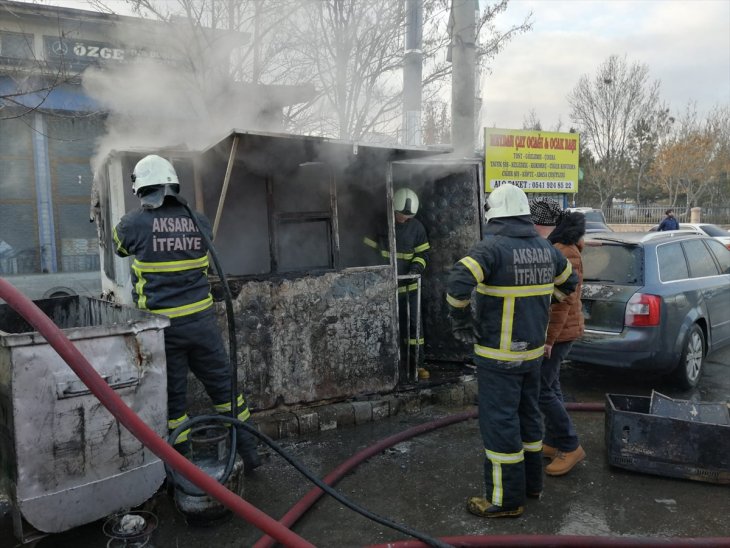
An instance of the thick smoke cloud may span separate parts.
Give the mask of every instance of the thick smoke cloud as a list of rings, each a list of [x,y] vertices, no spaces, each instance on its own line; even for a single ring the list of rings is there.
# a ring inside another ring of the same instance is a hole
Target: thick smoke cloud
[[[119,43],[135,45],[139,54],[122,63],[87,69],[83,74],[82,83],[85,90],[108,114],[106,135],[100,140],[91,168],[96,171],[104,157],[112,150],[142,149],[147,150],[179,146],[196,149],[209,145],[235,128],[271,130],[261,126],[259,115],[267,98],[252,96],[250,87],[229,78],[229,57],[234,47],[244,47],[248,37],[243,34],[222,34],[220,39],[190,25],[145,22],[143,28],[120,30]],[[140,39],[147,45],[140,47]]]

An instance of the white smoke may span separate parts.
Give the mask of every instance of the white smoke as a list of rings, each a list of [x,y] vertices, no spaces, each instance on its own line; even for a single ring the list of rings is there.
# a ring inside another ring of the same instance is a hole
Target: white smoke
[[[137,29],[122,28],[118,40],[124,44],[134,44],[138,48],[141,35],[149,46],[137,50],[138,54],[122,63],[107,63],[104,67],[87,69],[83,74],[82,83],[86,93],[108,112],[107,132],[98,143],[96,156],[92,161],[92,168],[95,173],[106,156],[112,150],[153,150],[170,147],[202,148],[211,144],[235,128],[272,130],[261,125],[260,114],[270,104],[262,89],[258,95],[251,92],[257,87],[232,80],[229,75],[229,57],[233,47],[243,46],[247,39],[245,34],[220,33],[222,39],[214,40],[203,30],[188,25],[141,22],[145,27]]]

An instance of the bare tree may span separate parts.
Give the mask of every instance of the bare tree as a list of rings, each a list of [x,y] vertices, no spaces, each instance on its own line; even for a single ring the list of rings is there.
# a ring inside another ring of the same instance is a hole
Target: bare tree
[[[727,106],[714,108],[705,120],[699,120],[694,105],[690,103],[678,121],[676,129],[661,147],[657,156],[653,172],[664,188],[672,205],[677,204],[679,198],[684,198],[688,208],[700,204],[704,198],[710,196],[714,187],[724,182],[730,169],[730,110]]]
[[[639,120],[648,118],[656,109],[659,96],[659,81],[649,81],[649,71],[646,65],[637,63],[629,64],[626,58],[612,55],[599,67],[592,79],[584,74],[567,98],[571,107],[571,118],[577,125],[582,137],[582,144],[590,148],[596,160],[596,167],[593,182],[597,187],[602,207],[607,206],[622,186],[630,166],[628,159],[632,132]]]
[[[234,80],[266,84],[312,84],[316,91],[309,101],[285,107],[284,118],[287,127],[293,131],[360,140],[383,134],[396,135],[401,122],[401,76],[403,58],[404,14],[402,1],[361,0],[180,0],[125,0],[140,16],[200,28],[227,29],[248,36],[248,41],[231,53],[229,71]],[[447,53],[451,37],[448,26],[451,0],[424,0],[423,61],[423,101],[440,100],[452,69]],[[477,56],[483,67],[499,52],[503,44],[530,27],[529,15],[524,22],[500,31],[493,20],[506,10],[509,0],[499,0],[483,6],[477,22],[478,33]],[[210,45],[203,34],[185,45],[200,86],[207,81]],[[94,0],[98,9],[109,9],[106,0]]]
[[[541,122],[537,113],[533,107],[523,119],[522,130],[531,130],[542,131],[542,127]]]
[[[428,145],[445,144],[449,143],[451,135],[451,126],[450,111],[446,102],[437,100],[430,100],[424,103],[423,112],[423,126],[422,131],[424,144]]]
[[[296,34],[296,46],[304,63],[311,67],[316,79],[316,85],[322,92],[319,114],[325,122],[325,133],[348,139],[361,139],[398,116],[398,96],[389,90],[388,80],[396,81],[402,62],[403,5],[399,2],[381,2],[377,0],[339,0],[324,2],[315,0],[307,2],[302,12],[306,22]]]
[[[657,186],[650,176],[650,171],[657,154],[659,146],[666,138],[670,131],[675,120],[670,114],[668,108],[661,106],[637,121],[631,133],[627,152],[628,152],[631,171],[630,176],[626,181],[625,194],[629,196],[635,191],[635,200],[637,205],[642,202],[642,190],[644,201],[657,196]]]

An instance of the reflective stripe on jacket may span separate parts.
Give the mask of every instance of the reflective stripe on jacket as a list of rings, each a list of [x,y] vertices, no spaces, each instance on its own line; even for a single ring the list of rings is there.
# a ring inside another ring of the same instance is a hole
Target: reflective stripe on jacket
[[[209,263],[204,240],[183,206],[174,202],[167,201],[158,209],[139,209],[125,215],[114,229],[113,235],[116,253],[123,257],[134,256],[131,268],[134,300],[138,308],[165,315],[172,318],[190,315],[210,308],[213,303],[207,275]],[[210,223],[203,215],[198,214],[201,227],[211,237]]]
[[[421,222],[414,217],[403,223],[395,223],[397,275],[403,275],[411,273],[421,273],[426,269],[430,247],[425,228]],[[390,256],[387,233],[374,238],[368,237],[364,238],[364,243],[375,250],[382,258],[389,259]]]
[[[476,320],[477,342],[474,347],[475,354],[480,357],[502,362],[521,362],[537,359],[543,355],[551,298],[561,301],[576,289],[577,277],[572,271],[570,262],[546,240],[538,235],[528,216],[492,219],[487,226],[484,239],[471,249],[468,254],[451,268],[447,285],[447,302],[456,315],[463,315],[466,308],[470,306],[472,293],[476,288]]]

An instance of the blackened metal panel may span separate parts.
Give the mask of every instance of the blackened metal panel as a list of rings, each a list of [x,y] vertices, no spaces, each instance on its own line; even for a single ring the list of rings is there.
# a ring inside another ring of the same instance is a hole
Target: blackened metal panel
[[[429,161],[423,160],[394,163],[394,188],[408,186],[416,191],[421,201],[417,217],[425,225],[431,246],[427,268],[423,275],[422,290],[422,313],[425,343],[426,360],[463,361],[471,357],[472,352],[470,348],[456,341],[451,334],[445,297],[448,274],[453,264],[466,255],[469,249],[481,239],[483,220],[484,197],[480,164],[475,161],[449,161],[443,158]]]
[[[262,280],[231,280],[233,292],[238,294],[235,305],[239,354],[240,378],[251,403],[257,409],[351,397],[367,393],[388,392],[396,386],[399,355],[395,303],[396,287],[392,269],[386,265],[328,272]],[[222,322],[224,308],[218,307]]]

